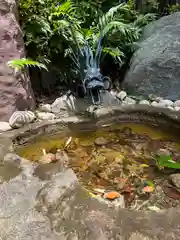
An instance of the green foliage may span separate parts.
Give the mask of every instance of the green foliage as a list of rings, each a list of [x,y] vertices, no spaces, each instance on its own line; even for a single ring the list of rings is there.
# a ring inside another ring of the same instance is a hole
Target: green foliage
[[[161,155],[163,156],[158,156],[156,159],[156,163],[159,169],[160,168],[164,168],[164,167],[176,169],[180,169],[180,163],[175,161],[174,161],[172,157],[168,155]]]
[[[155,15],[151,14],[143,15],[139,15],[132,6],[132,3],[124,4],[118,4],[119,1],[115,0],[110,1],[104,0],[89,1],[69,0],[65,1],[61,0],[19,0],[20,18],[20,22],[23,30],[25,43],[29,57],[41,62],[46,63],[50,61],[55,68],[62,72],[70,72],[69,69],[72,69],[74,64],[70,57],[72,50],[77,48],[77,44],[82,47],[87,41],[95,53],[96,48],[101,29],[104,36],[103,43],[103,58],[110,54],[115,61],[121,65],[128,60],[130,54],[133,50],[132,46],[139,38],[143,28],[146,24],[155,19]]]
[[[43,68],[44,69],[48,71],[47,67],[43,64],[32,60],[30,59],[23,58],[21,59],[14,59],[10,61],[7,62],[7,65],[16,70],[16,71],[21,70],[26,67],[37,67],[41,69]]]
[[[168,6],[168,10],[171,14],[172,13],[180,11],[180,4],[173,4],[175,5],[170,5]]]

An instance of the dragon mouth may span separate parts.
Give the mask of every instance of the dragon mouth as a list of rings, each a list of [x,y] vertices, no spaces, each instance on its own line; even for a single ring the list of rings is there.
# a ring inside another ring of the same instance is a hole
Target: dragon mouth
[[[99,88],[94,88],[89,90],[92,101],[93,104],[98,105],[101,103],[100,90]]]
[[[90,96],[92,100],[92,103],[97,105],[101,103],[100,92],[100,90],[104,88],[104,83],[102,81],[98,81],[100,80],[93,78],[95,79],[93,79],[87,84],[87,88]]]

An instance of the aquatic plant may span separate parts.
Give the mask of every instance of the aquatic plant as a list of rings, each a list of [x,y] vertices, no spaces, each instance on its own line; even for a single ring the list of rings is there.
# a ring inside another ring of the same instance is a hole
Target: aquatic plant
[[[160,169],[165,167],[175,169],[180,169],[180,163],[175,161],[172,156],[168,155],[160,155],[162,156],[157,156],[155,160],[156,160],[157,167],[160,168]]]

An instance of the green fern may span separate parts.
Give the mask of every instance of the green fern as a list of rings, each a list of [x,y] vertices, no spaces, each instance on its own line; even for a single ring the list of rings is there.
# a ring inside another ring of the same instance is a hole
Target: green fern
[[[44,69],[47,71],[48,71],[47,67],[43,64],[32,60],[30,59],[23,58],[21,59],[14,59],[7,62],[7,65],[12,68],[16,70],[21,70],[26,67],[37,67],[41,69],[43,68]]]

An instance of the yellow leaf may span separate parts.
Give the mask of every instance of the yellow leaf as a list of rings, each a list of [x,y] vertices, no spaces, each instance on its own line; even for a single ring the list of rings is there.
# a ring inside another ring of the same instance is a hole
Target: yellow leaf
[[[65,148],[67,148],[71,142],[72,141],[72,137],[68,137],[70,138],[66,141],[64,149]]]
[[[149,165],[145,164],[141,164],[140,167],[145,168],[151,167]]]

